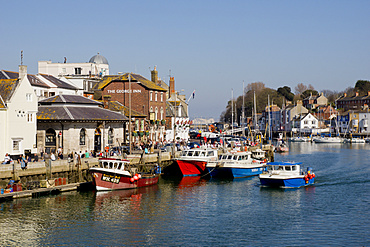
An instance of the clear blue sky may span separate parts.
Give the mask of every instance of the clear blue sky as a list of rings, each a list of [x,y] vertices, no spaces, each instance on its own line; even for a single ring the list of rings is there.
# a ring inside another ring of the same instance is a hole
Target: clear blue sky
[[[159,76],[168,83],[169,69],[176,82],[176,90],[183,90],[187,97],[196,89],[196,98],[189,103],[191,117],[213,117],[218,119],[231,97],[231,91],[233,87],[235,97],[242,95],[242,83],[263,82],[268,87],[275,89],[282,86],[290,86],[293,92],[297,83],[311,84],[319,91],[325,89],[341,91],[350,86],[360,79],[370,80],[370,1],[331,0],[303,1],[294,0],[288,1],[215,1],[188,0],[184,1],[109,1],[39,1],[2,1],[0,20],[0,69],[17,71],[20,63],[20,51],[24,50],[24,64],[28,66],[28,73],[37,74],[37,62],[41,60],[51,60],[55,62],[63,62],[63,58],[67,56],[68,62],[86,62],[98,52],[107,58],[110,65],[111,75],[120,72],[136,72],[150,79],[150,70],[156,65],[159,72]]]

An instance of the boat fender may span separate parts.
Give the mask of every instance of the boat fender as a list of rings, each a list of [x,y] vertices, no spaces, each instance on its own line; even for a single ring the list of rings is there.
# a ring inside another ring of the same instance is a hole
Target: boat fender
[[[263,162],[266,163],[267,159],[264,159]]]
[[[315,178],[315,174],[314,173],[312,174],[313,178]]]
[[[133,180],[138,180],[138,177],[136,173],[133,178],[135,179]]]
[[[141,178],[141,174],[140,174],[137,175],[139,180]]]
[[[135,180],[132,176],[130,179],[130,182],[134,182]]]
[[[309,179],[309,175],[307,173],[304,177],[304,179],[306,182],[307,183]]]

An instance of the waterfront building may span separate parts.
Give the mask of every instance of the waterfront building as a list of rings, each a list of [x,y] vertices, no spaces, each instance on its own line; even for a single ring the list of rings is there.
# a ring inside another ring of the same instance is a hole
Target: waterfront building
[[[35,100],[40,100],[57,95],[62,94],[82,95],[83,91],[79,89],[70,82],[59,79],[54,76],[50,75],[42,74],[33,75],[31,74],[27,74],[27,78],[35,92],[36,96]],[[8,79],[15,79],[19,78],[19,73],[11,71],[1,70],[0,75]]]
[[[350,110],[340,114],[339,119],[339,125],[341,133],[348,134],[352,133],[353,134],[358,134],[362,133],[363,134],[367,133],[366,134],[370,133],[369,129],[370,115],[368,107],[364,107],[366,109],[354,111],[356,110]]]
[[[103,76],[109,75],[109,64],[107,59],[99,53],[90,58],[89,62],[77,63],[67,63],[67,58],[64,58],[64,63],[53,63],[50,61],[38,61],[38,73],[43,74],[52,75],[65,82],[71,83],[81,91],[78,95],[83,95],[88,98],[93,99],[94,94],[94,90],[93,90],[100,81]]]
[[[370,91],[368,91],[366,95],[364,95],[360,96],[358,92],[355,92],[355,94],[350,96],[345,93],[336,100],[336,103],[337,109],[341,109],[342,111],[353,110],[359,110],[363,109],[365,105],[369,105],[370,103]]]
[[[281,122],[281,108],[274,104],[273,105],[267,106],[265,108],[263,112],[262,110],[262,115],[260,119],[259,120],[259,125],[260,131],[265,132],[270,121],[271,126],[271,131],[275,132],[280,130]],[[269,119],[269,112],[270,114],[270,120]]]
[[[0,76],[0,154],[1,160],[7,152],[14,158],[21,154],[28,155],[37,151],[36,146],[36,114],[38,110],[37,97],[27,75],[27,66],[23,65],[19,65],[19,72],[16,77],[9,77],[1,71]]]
[[[115,101],[119,102],[124,106],[129,108],[131,104],[131,110],[147,116],[144,123],[144,129],[149,131],[149,139],[153,141],[163,141],[165,138],[165,128],[164,121],[166,118],[166,91],[168,91],[157,84],[158,77],[156,67],[152,72],[152,82],[139,74],[127,73],[120,75],[111,75],[103,77],[96,89],[94,96],[95,100],[102,100],[105,96],[110,96],[111,101]],[[131,93],[131,103],[129,96]],[[136,119],[132,119],[132,121],[136,121]]]
[[[37,115],[37,143],[38,151],[44,150],[49,153],[54,152],[58,149],[62,149],[64,154],[82,151],[82,152],[94,150],[97,152],[104,151],[105,147],[119,146],[123,144],[125,125],[128,120],[123,114],[108,110],[103,108],[103,103],[95,101],[79,95],[58,95],[39,101],[39,107]]]
[[[321,131],[318,131],[318,120],[315,116],[310,113],[306,113],[304,114],[300,114],[294,117],[292,121],[292,132],[296,133],[313,134],[319,134],[317,133]]]
[[[293,126],[292,125],[292,120],[298,116],[302,114],[305,114],[309,112],[308,109],[303,106],[301,100],[296,101],[296,105],[290,104],[286,106],[284,104],[281,111],[281,127],[280,127],[282,131],[286,131],[288,132],[292,131]]]
[[[166,141],[170,142],[175,141],[189,141],[190,120],[188,114],[188,105],[186,99],[184,95],[180,95],[175,89],[174,79],[172,76],[170,79],[170,84],[169,89],[170,97],[167,101],[166,114]]]

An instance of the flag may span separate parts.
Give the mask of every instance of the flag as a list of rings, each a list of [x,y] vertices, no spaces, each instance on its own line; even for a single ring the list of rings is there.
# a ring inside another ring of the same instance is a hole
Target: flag
[[[195,97],[195,89],[192,94],[193,100]]]

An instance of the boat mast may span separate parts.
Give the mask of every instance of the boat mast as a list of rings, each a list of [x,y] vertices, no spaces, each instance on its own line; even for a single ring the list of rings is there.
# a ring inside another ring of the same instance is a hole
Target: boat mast
[[[245,117],[244,113],[245,109],[244,102],[244,80],[243,83],[243,92],[242,90],[243,94],[243,96],[242,100],[243,98],[242,105],[242,136],[245,137],[245,128],[244,123]]]
[[[231,116],[232,130],[232,136],[234,131],[233,130],[234,113],[233,115],[234,112],[233,109],[234,102],[233,101],[233,90],[232,88],[231,95],[231,110],[232,118]]]
[[[269,139],[268,140],[268,144],[271,144],[271,130],[270,127],[271,129],[271,124],[270,111],[271,113],[270,109],[270,105],[269,94],[268,97],[268,135]]]

